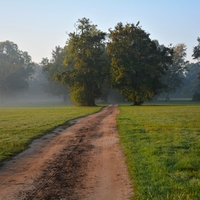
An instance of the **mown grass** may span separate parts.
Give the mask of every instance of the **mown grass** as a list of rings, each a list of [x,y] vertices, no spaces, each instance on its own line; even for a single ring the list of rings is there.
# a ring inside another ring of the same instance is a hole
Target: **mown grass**
[[[126,158],[134,190],[134,199],[137,200],[183,200],[200,199],[200,105],[161,105],[155,106],[149,105],[136,107],[130,106],[119,106],[120,112],[117,119],[118,128],[122,145]]]
[[[18,153],[26,148],[32,139],[36,138],[47,133],[54,128],[65,123],[66,121],[82,116],[92,113],[96,112],[102,108],[100,107],[84,107],[65,106],[61,107],[35,107],[27,108],[23,107],[13,108],[0,108],[0,164],[4,160]]]

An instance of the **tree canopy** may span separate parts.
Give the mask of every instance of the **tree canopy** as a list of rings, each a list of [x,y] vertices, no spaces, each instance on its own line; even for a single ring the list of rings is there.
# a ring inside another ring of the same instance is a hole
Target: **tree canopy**
[[[32,76],[34,72],[33,68],[34,64],[31,60],[31,58],[28,54],[27,52],[22,52],[24,51],[19,50],[17,44],[14,43],[10,41],[6,41],[4,42],[0,42],[0,92],[1,96],[15,93],[15,92],[24,90],[28,88],[28,79]]]
[[[193,51],[193,55],[192,55],[194,59],[198,59],[200,62],[200,37],[197,38],[198,44],[198,45],[194,47]],[[200,78],[200,72],[197,74],[198,78],[199,80]]]
[[[162,83],[161,78],[165,73],[169,66],[172,62],[172,50],[163,46],[160,49],[156,44],[156,42],[151,40],[148,33],[145,32],[140,26],[132,24],[128,24],[128,22],[125,26],[121,23],[118,23],[114,30],[110,30],[109,37],[110,41],[108,43],[107,48],[107,52],[109,57],[110,65],[110,69],[111,85],[119,90],[120,93],[129,101],[134,102],[134,105],[138,105],[143,104],[144,100],[148,100],[152,99],[154,95],[161,93],[166,86],[166,85]]]
[[[94,106],[97,99],[101,99],[105,101],[109,99],[115,103],[116,91],[120,93],[119,97],[131,102],[135,105],[140,105],[147,100],[151,100],[154,96],[162,93],[167,94],[174,92],[179,88],[187,81],[195,91],[198,79],[190,80],[196,75],[200,80],[200,73],[196,71],[196,65],[198,66],[200,62],[200,37],[197,38],[198,43],[193,50],[193,58],[198,60],[192,73],[186,73],[188,64],[186,60],[186,48],[185,44],[179,44],[173,47],[171,46],[167,47],[160,45],[158,41],[150,39],[150,34],[143,30],[139,24],[119,23],[107,33],[98,29],[96,25],[92,24],[88,18],[83,18],[78,20],[75,26],[76,30],[68,34],[68,39],[64,48],[58,46],[53,50],[51,59],[43,58],[41,64],[42,68],[38,65],[32,62],[30,57],[27,52],[20,51],[17,45],[10,41],[0,42],[0,97],[20,91],[26,90],[31,82],[33,87],[35,83],[31,78],[36,76],[34,69],[40,70],[37,73],[42,69],[45,77],[41,78],[46,92],[58,96],[62,96],[65,101],[70,91],[71,101],[77,105],[90,106]],[[186,93],[187,88],[186,86],[182,92]]]
[[[193,51],[193,55],[192,55],[194,59],[200,59],[200,37],[198,37],[197,40],[198,41],[198,45],[194,47]]]
[[[56,79],[62,81],[62,83],[68,86],[71,91],[71,101],[78,105],[89,106],[95,105],[95,100],[101,96],[102,92],[102,87],[105,77],[105,73],[107,61],[106,58],[104,41],[107,34],[97,29],[97,26],[92,24],[87,18],[82,18],[84,19],[79,19],[76,25],[76,31],[69,34],[69,38],[66,44],[65,50],[65,54],[64,63],[67,67],[66,70],[57,74]]]

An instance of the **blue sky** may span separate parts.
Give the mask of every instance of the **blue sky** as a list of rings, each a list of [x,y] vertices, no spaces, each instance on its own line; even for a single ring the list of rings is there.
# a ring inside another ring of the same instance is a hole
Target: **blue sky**
[[[109,28],[113,29],[118,22],[135,24],[139,21],[143,29],[147,31],[152,39],[157,39],[159,43],[167,46],[170,44],[175,45],[181,43],[185,43],[187,47],[187,59],[194,62],[191,57],[193,49],[193,47],[197,45],[197,37],[200,36],[200,0],[0,0],[0,41],[9,40],[17,44],[20,50],[27,51],[32,58],[33,61],[39,63],[45,57],[51,58],[51,53],[54,48],[59,45],[63,47],[67,39],[67,33],[75,31],[74,25],[78,19],[85,17],[90,19],[93,24],[97,24],[100,30],[107,32]]]

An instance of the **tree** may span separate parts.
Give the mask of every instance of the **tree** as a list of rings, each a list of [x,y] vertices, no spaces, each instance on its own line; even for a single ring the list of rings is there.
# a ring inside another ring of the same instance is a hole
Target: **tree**
[[[18,46],[12,42],[8,41],[4,41],[6,42],[0,42],[0,93],[1,97],[13,94],[19,91],[22,91],[28,88],[28,80],[30,79],[34,72],[33,68],[34,64],[31,60],[31,58],[28,54],[27,52],[24,52],[18,49]]]
[[[31,97],[35,97],[40,96],[44,94],[43,87],[44,83],[45,85],[47,84],[47,80],[42,70],[42,68],[40,64],[36,64],[36,62],[33,68],[34,68],[34,73],[31,79],[30,78],[28,82],[29,84],[29,88],[27,92],[27,95]]]
[[[109,30],[109,34],[110,42],[108,43],[107,50],[109,58],[110,64],[110,75],[111,85],[119,91],[128,101],[132,101],[134,105],[138,105],[142,104],[146,100],[151,100],[155,94],[159,94],[166,86],[161,82],[161,78],[171,62],[172,58],[171,57],[172,51],[168,48],[164,47],[161,49],[157,47],[156,43],[149,38],[149,34],[145,32],[142,28],[137,25],[127,23],[125,26],[121,23],[118,23],[114,30]]]
[[[187,70],[182,77],[183,85],[172,95],[176,97],[187,98],[191,98],[195,92],[200,92],[200,86],[198,82],[197,76],[198,70],[199,72],[199,67],[197,63],[190,63],[186,65]]]
[[[197,40],[199,42],[197,46],[194,47],[193,51],[193,55],[192,55],[194,59],[198,59],[200,62],[200,37],[198,37]],[[198,79],[200,79],[200,71],[198,74]]]
[[[184,74],[187,70],[187,67],[188,61],[185,60],[186,56],[186,45],[182,43],[183,44],[179,44],[173,47],[173,63],[170,65],[166,71],[166,73],[163,77],[162,80],[167,86],[167,88],[165,90],[166,96],[166,100],[169,100],[169,93],[171,92],[175,92],[177,88],[180,88],[183,84]]]
[[[57,73],[64,70],[66,68],[63,63],[64,59],[64,49],[59,46],[57,46],[56,45],[55,50],[52,51],[52,57],[50,61],[48,58],[43,58],[42,62],[41,63],[43,72],[47,80],[47,83],[44,83],[43,86],[45,92],[59,97],[63,97],[64,103],[65,101],[66,103],[69,92],[69,89],[65,86],[63,86],[60,82],[56,82],[54,78]]]
[[[69,87],[71,91],[70,97],[72,102],[78,105],[89,106],[95,106],[95,100],[101,96],[102,92],[102,87],[105,77],[106,64],[107,60],[106,60],[104,40],[105,40],[106,33],[103,32],[97,29],[97,25],[92,25],[88,19],[84,18],[78,20],[77,25],[76,32],[70,33],[69,38],[66,44],[65,51],[65,56],[64,63],[68,68],[64,71],[57,74],[56,79],[60,81]]]
[[[198,41],[198,45],[194,47],[193,51],[193,55],[192,55],[194,59],[200,59],[200,37],[198,37],[197,40]]]

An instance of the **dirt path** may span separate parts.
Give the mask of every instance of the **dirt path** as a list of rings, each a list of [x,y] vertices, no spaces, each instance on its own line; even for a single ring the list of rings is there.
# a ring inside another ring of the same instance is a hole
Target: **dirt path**
[[[57,129],[54,132],[34,141],[28,149],[4,164],[0,169],[0,199],[6,200],[11,199],[67,199],[108,200],[115,200],[130,199],[132,193],[131,184],[128,176],[123,154],[119,146],[119,141],[116,126],[116,116],[119,112],[117,106],[108,106],[100,112],[78,120],[76,124],[65,130]]]

